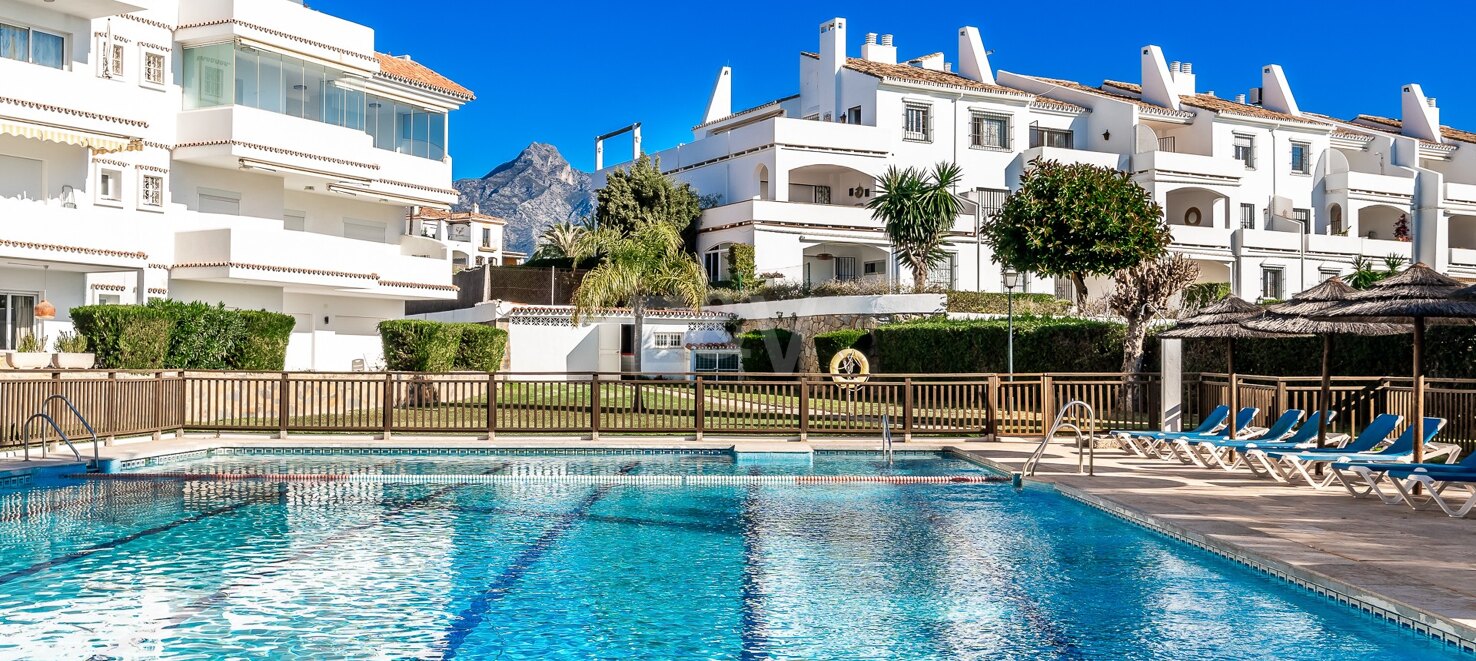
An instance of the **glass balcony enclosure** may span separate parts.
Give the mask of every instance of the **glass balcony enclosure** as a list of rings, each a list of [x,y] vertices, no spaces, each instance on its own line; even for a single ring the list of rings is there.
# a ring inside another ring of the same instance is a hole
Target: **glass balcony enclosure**
[[[445,158],[445,114],[367,93],[364,89],[365,79],[322,65],[236,43],[228,42],[184,49],[184,105],[186,110],[231,105],[246,106],[366,132],[376,148],[437,160]]]

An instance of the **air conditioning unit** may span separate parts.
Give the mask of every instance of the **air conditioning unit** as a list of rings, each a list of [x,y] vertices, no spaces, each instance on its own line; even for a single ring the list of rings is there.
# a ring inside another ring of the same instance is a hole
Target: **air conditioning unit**
[[[1248,101],[1250,105],[1262,105],[1263,97],[1263,88],[1259,87],[1254,87],[1249,90]]]

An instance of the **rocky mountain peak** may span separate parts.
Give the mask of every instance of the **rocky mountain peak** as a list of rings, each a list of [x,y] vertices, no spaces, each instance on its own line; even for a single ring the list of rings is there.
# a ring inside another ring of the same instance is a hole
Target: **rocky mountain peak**
[[[504,229],[506,247],[511,250],[529,253],[533,251],[538,236],[546,226],[565,221],[576,221],[594,212],[595,198],[588,174],[572,167],[554,145],[534,142],[515,158],[494,168],[481,178],[463,179],[453,183],[461,198],[456,210],[470,210],[475,203],[483,213],[501,217],[508,221]]]

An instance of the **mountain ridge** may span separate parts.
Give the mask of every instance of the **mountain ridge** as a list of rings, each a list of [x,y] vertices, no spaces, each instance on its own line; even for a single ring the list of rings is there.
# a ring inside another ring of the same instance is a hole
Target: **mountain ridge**
[[[594,213],[595,197],[589,174],[574,168],[552,144],[533,142],[513,159],[495,167],[482,177],[457,180],[452,184],[461,196],[454,208],[459,211],[475,210],[505,219],[504,242],[506,249],[531,254],[543,229],[555,223],[579,220]]]

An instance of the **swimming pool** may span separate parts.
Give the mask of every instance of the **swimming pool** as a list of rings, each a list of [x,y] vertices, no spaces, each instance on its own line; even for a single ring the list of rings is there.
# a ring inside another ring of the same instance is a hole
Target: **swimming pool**
[[[537,481],[402,483],[388,479],[219,480],[226,474],[629,476],[658,475],[987,475],[981,467],[942,455],[901,453],[890,468],[875,455],[747,456],[699,454],[413,456],[397,455],[311,456],[230,453],[136,470],[209,475],[213,479],[66,480],[0,491],[0,658],[499,658],[814,658],[1470,658],[1432,641],[1114,518],[1045,489],[1016,490],[1005,484],[746,484],[686,485]]]

